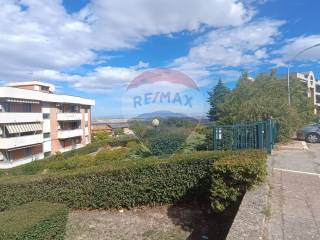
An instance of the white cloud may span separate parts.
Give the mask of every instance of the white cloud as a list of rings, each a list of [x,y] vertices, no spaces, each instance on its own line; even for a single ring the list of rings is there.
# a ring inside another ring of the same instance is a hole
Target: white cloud
[[[251,17],[252,12],[247,10],[243,4],[236,0],[173,0],[163,0],[159,1],[141,0],[130,1],[108,0],[93,0],[90,4],[79,13],[77,17],[91,24],[96,39],[105,39],[97,42],[97,47],[102,48],[114,48],[131,47],[148,36],[162,34],[168,34],[178,32],[185,30],[192,31],[199,30],[202,25],[206,25],[212,27],[237,26],[243,23]]]
[[[108,60],[96,55],[96,51],[103,50],[117,50],[128,47],[134,47],[150,35],[167,34],[183,31],[196,31],[201,29],[203,25],[211,27],[230,26],[237,26],[249,19],[252,13],[243,4],[236,0],[177,0],[173,1],[169,0],[154,1],[146,0],[125,1],[111,0],[94,0],[78,13],[71,15],[67,13],[62,4],[62,0],[49,0],[45,1],[33,0],[0,0],[0,75],[3,80],[10,81],[25,80],[38,77],[42,80],[66,80],[83,79],[79,77],[61,73],[68,69],[86,64],[92,64],[97,65]],[[86,81],[94,78],[101,69],[97,68]]]
[[[295,38],[290,39],[286,41],[285,45],[280,49],[273,52],[277,57],[275,57],[272,61],[275,65],[281,66],[285,65],[287,61],[319,61],[320,59],[320,46],[304,51],[302,51],[313,46],[317,44],[320,44],[320,35],[312,35],[310,36],[302,36]],[[297,56],[295,55],[300,54]]]
[[[131,68],[113,67],[107,66],[109,67],[98,67],[92,72],[84,76],[82,76],[75,80],[74,86],[78,88],[95,90],[93,89],[102,90],[110,89],[116,87],[124,87],[138,75],[141,71],[133,67]]]
[[[268,47],[273,45],[280,34],[279,27],[284,23],[283,21],[265,20],[261,20],[259,21],[253,21],[242,26],[222,28],[210,31],[207,35],[201,37],[195,41],[195,45],[190,49],[188,55],[175,59],[172,66],[189,73],[199,81],[210,84],[209,83],[208,79],[212,79],[213,76],[221,76],[229,81],[233,78],[236,79],[239,75],[239,70],[235,70],[231,69],[240,67],[244,68],[251,68],[265,62],[268,57]]]
[[[243,26],[232,28],[226,28],[210,32],[205,37],[198,41],[197,45],[191,48],[187,56],[176,59],[174,63],[180,65],[190,62],[194,62],[199,64],[202,66],[211,66],[220,65],[224,67],[234,67],[249,64],[256,64],[258,63],[267,57],[267,53],[266,47],[274,43],[275,39],[279,34],[279,27],[284,23],[280,21],[264,20],[262,21],[252,22]]]

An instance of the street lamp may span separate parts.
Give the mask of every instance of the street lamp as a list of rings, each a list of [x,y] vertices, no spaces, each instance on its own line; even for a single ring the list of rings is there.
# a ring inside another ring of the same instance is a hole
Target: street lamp
[[[287,70],[288,75],[287,79],[288,89],[288,104],[290,107],[291,103],[291,99],[290,84],[290,64],[288,61],[287,68],[288,72]],[[300,51],[290,59],[288,60],[292,61],[302,54],[311,49],[312,49],[316,47],[320,47],[320,43],[313,45]]]

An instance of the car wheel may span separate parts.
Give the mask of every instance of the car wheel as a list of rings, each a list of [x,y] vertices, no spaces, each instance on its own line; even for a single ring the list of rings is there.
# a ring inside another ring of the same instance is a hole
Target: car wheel
[[[306,142],[311,143],[319,143],[320,141],[320,136],[318,134],[314,133],[309,133],[311,134],[308,134],[306,138]]]

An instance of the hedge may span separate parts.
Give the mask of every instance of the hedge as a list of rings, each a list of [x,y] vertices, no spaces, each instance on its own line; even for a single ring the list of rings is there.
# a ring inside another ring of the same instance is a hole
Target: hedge
[[[210,179],[210,170],[212,162],[221,157],[221,153],[209,152],[197,152],[190,154],[174,155],[166,159],[149,158],[125,161],[116,161],[106,165],[83,169],[51,175],[19,176],[0,179],[0,211],[10,207],[33,201],[46,201],[66,204],[69,208],[79,209],[90,208],[88,209],[105,208],[129,208],[141,205],[161,203],[172,203],[184,199],[191,199],[197,197],[209,197]]]
[[[35,239],[40,240],[60,240],[64,239],[65,229],[66,224],[67,220],[68,210],[66,207],[60,204],[56,204],[43,202],[32,202],[0,213],[0,239],[11,240],[31,240]]]
[[[214,211],[218,212],[223,211],[239,199],[246,190],[255,184],[261,182],[266,174],[266,153],[262,151],[253,151],[233,152],[224,151],[220,152],[196,152],[189,154],[176,154],[166,158],[159,158],[153,157],[131,160],[114,158],[110,160],[109,154],[99,154],[97,161],[104,163],[98,166],[75,169],[71,171],[63,171],[52,174],[42,174],[26,176],[10,176],[0,178],[0,211],[32,201],[45,201],[62,203],[73,209],[89,209],[130,208],[142,205],[169,204],[179,201],[187,201],[196,199],[209,200]]]
[[[229,154],[223,156],[217,161],[213,163],[211,179],[212,178],[210,194],[211,205],[213,210],[217,212],[222,212],[234,203],[250,188],[254,185],[263,181],[267,173],[267,165],[266,167],[267,154],[265,151],[257,150],[246,151]]]

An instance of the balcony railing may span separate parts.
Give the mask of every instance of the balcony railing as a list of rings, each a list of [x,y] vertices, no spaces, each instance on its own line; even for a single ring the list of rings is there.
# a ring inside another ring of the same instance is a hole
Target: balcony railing
[[[82,120],[82,113],[58,113],[57,116],[57,120],[60,121],[78,121]]]
[[[0,112],[0,123],[17,123],[36,122],[42,122],[43,120],[42,113],[38,113],[22,112]]]
[[[65,130],[59,130],[58,133],[58,138],[61,139],[74,138],[72,137],[82,136],[83,134],[83,129],[79,128],[81,129]]]
[[[30,145],[39,144],[43,142],[43,134],[38,134],[34,135],[31,135],[14,137],[4,138],[0,138],[0,149],[8,149],[22,147]]]
[[[14,160],[13,161],[9,160],[1,161],[0,164],[0,169],[7,169],[18,166],[34,161],[39,160],[44,158],[44,154],[42,153],[38,153],[40,154],[31,155],[33,156],[25,157],[20,159]]]

